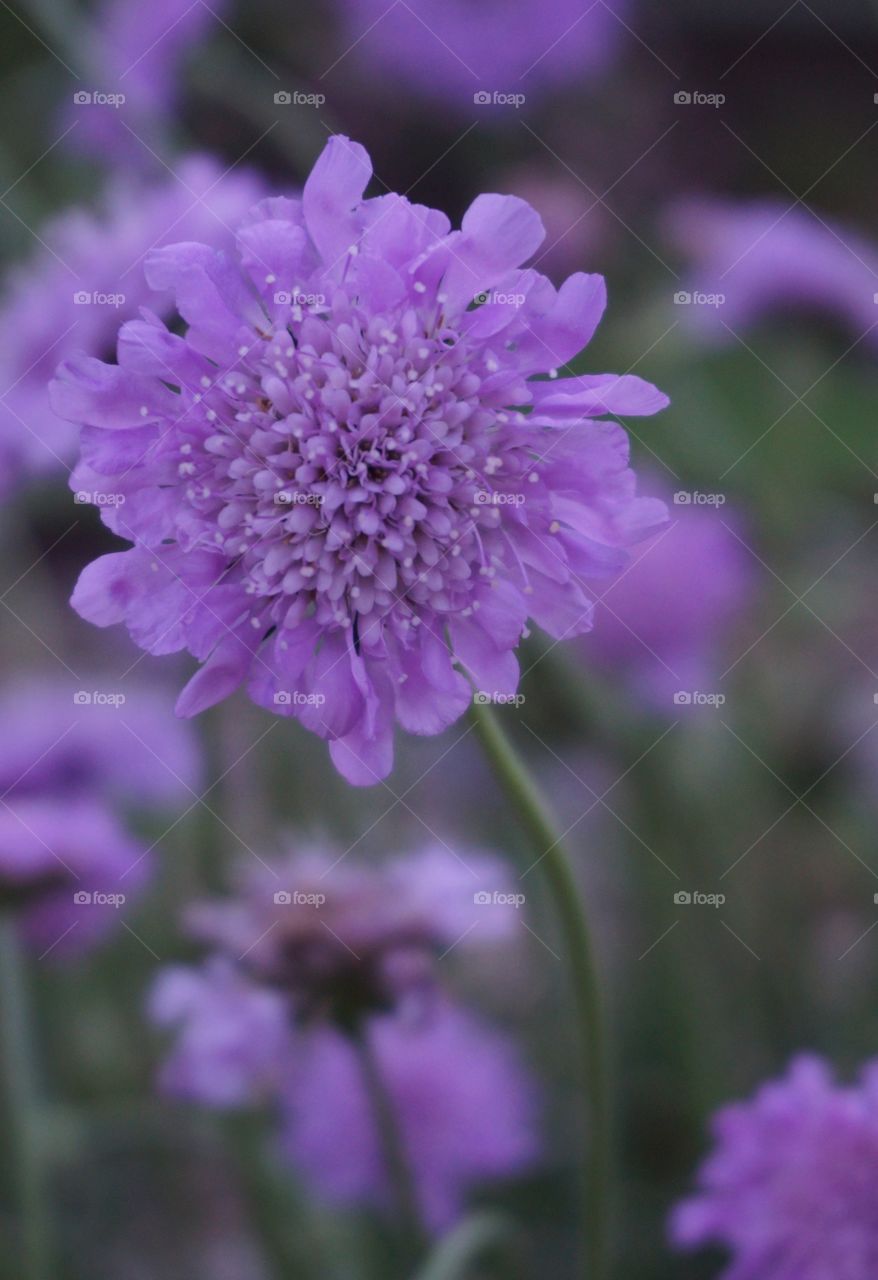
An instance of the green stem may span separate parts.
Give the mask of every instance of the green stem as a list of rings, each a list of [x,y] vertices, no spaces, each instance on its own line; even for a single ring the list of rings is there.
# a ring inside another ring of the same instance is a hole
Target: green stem
[[[368,1024],[363,1024],[355,1030],[352,1037],[378,1133],[384,1161],[400,1223],[400,1230],[407,1269],[422,1254],[425,1244],[425,1232],[421,1219],[414,1177],[405,1147],[393,1101],[390,1095],[370,1036]]]
[[[532,842],[556,906],[570,964],[585,1070],[585,1086],[589,1123],[585,1169],[585,1248],[587,1280],[604,1280],[607,1266],[608,1188],[610,1157],[610,1125],[601,997],[588,924],[572,867],[540,792],[507,739],[492,708],[475,701],[472,714],[482,745],[497,777]]]
[[[471,1273],[477,1261],[483,1257],[508,1252],[511,1264],[517,1258],[510,1221],[498,1214],[478,1213],[463,1221],[441,1240],[423,1267],[417,1274],[415,1280],[461,1280]]]
[[[36,1069],[29,1016],[29,1004],[25,967],[14,918],[9,913],[0,913],[0,1028],[2,1032],[2,1064],[8,1157],[16,1203],[20,1244],[20,1274],[24,1280],[48,1280],[52,1274],[51,1218],[43,1156]]]

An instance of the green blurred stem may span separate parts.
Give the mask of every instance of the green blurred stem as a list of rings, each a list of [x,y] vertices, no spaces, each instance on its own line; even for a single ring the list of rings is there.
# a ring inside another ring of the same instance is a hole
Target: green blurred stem
[[[534,847],[538,863],[553,896],[565,942],[575,997],[577,1018],[585,1071],[585,1090],[588,1112],[587,1154],[585,1159],[584,1222],[587,1280],[603,1280],[607,1273],[608,1189],[610,1159],[610,1127],[601,994],[587,920],[572,867],[541,794],[509,742],[492,707],[474,701],[472,716],[483,747],[496,775]]]
[[[425,1246],[426,1234],[421,1220],[414,1177],[398,1122],[397,1114],[376,1054],[367,1022],[363,1021],[353,1032],[352,1038],[378,1133],[386,1171],[390,1184],[400,1225],[400,1234],[408,1266],[421,1255]]]
[[[442,1239],[423,1267],[416,1275],[415,1280],[464,1280],[478,1260],[486,1256],[508,1251],[511,1262],[516,1257],[512,1249],[512,1224],[499,1214],[479,1213],[466,1219]]]
[[[14,917],[9,913],[0,911],[0,1028],[2,1032],[2,1069],[8,1162],[11,1174],[21,1249],[21,1280],[49,1280],[55,1274],[52,1266],[51,1221],[37,1089],[37,1075],[31,1024],[26,969]]]

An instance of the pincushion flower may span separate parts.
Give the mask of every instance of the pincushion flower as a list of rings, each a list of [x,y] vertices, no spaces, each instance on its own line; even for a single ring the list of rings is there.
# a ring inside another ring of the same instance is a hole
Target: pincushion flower
[[[86,950],[119,923],[144,887],[152,868],[148,847],[126,825],[128,811],[160,810],[178,803],[190,804],[200,777],[200,759],[191,731],[171,717],[163,691],[129,682],[125,695],[106,694],[45,673],[40,680],[23,678],[0,695],[0,718],[4,731],[0,752],[0,907],[16,912],[28,943],[57,959]]]
[[[227,174],[208,156],[189,155],[177,164],[175,174],[148,183],[123,173],[114,178],[95,210],[79,207],[67,210],[39,229],[44,246],[32,258],[16,266],[4,282],[0,308],[5,336],[0,359],[0,495],[33,478],[63,474],[76,455],[77,433],[72,425],[51,411],[47,386],[60,359],[78,352],[104,357],[112,353],[120,322],[136,316],[147,301],[161,314],[170,314],[173,300],[148,290],[139,261],[155,245],[194,236],[220,246],[233,241],[231,228],[262,193],[254,176],[242,171]]]
[[[368,1043],[394,1111],[424,1219],[433,1230],[443,1229],[459,1214],[469,1189],[486,1179],[519,1175],[538,1154],[535,1086],[507,1037],[456,1005],[440,982],[438,957],[508,940],[520,931],[504,867],[490,856],[433,846],[377,865],[352,865],[338,852],[315,848],[281,863],[248,866],[234,895],[194,907],[187,916],[187,930],[212,948],[201,968],[175,966],[161,972],[150,997],[150,1017],[173,1038],[161,1070],[160,1086],[169,1095],[217,1108],[267,1104],[275,1113],[280,1150],[318,1195],[332,1203],[389,1207],[388,1177],[359,1052]]]
[[[582,641],[582,660],[616,671],[635,694],[666,715],[679,714],[679,694],[690,695],[716,689],[723,668],[729,664],[722,656],[735,626],[755,590],[754,560],[740,535],[744,526],[739,513],[729,505],[703,504],[692,500],[692,490],[676,494],[670,524],[639,546],[632,564],[602,591],[594,631]],[[656,482],[656,493],[666,487]]]
[[[347,53],[338,59],[339,71],[347,70],[349,54],[370,78],[387,77],[394,86],[404,84],[413,94],[462,111],[482,109],[493,93],[534,95],[583,81],[601,71],[610,61],[626,31],[620,16],[629,8],[626,0],[603,0],[588,5],[579,0],[556,0],[549,6],[533,0],[416,0],[388,5],[381,0],[335,0],[343,19]],[[515,116],[515,110],[507,106],[507,115]]]
[[[541,274],[521,268],[545,234],[536,211],[513,196],[481,195],[454,232],[443,214],[394,195],[362,199],[372,171],[363,148],[334,136],[315,165],[300,200],[273,198],[256,206],[240,229],[234,256],[192,243],[158,249],[146,261],[151,286],[174,291],[187,332],[181,337],[150,315],[122,326],[116,366],[81,358],[62,364],[52,392],[57,412],[84,426],[74,488],[111,491],[124,497],[103,519],[134,547],[104,556],[84,570],[72,599],[80,615],[102,627],[124,621],[137,644],[156,655],[186,648],[203,664],[179,697],[178,713],[192,716],[245,684],[254,701],[327,737],[336,767],[353,784],[374,784],[392,768],[394,719],[411,733],[436,734],[463,715],[471,699],[471,681],[494,696],[515,692],[519,672],[514,651],[530,619],[558,638],[591,626],[592,605],[583,580],[619,570],[628,546],[663,522],[663,504],[636,496],[626,433],[607,414],[652,414],[667,398],[636,376],[551,377],[587,344],[605,308],[604,281],[596,275],[574,274],[558,290]]]
[[[869,1280],[878,1273],[878,1213],[874,1196],[878,1163],[878,1064],[869,1064],[855,1086],[841,1087],[824,1061],[810,1056],[795,1060],[785,1078],[763,1086],[751,1101],[724,1108],[714,1121],[715,1149],[700,1171],[698,1192],[677,1208],[672,1225],[673,1240],[684,1248],[718,1244],[731,1250],[732,1258],[722,1280]]]
[[[688,201],[672,207],[666,216],[667,233],[689,262],[684,293],[696,292],[721,298],[721,304],[686,307],[681,314],[695,338],[719,345],[735,343],[735,333],[743,333],[771,314],[787,320],[791,312],[829,316],[844,325],[856,339],[875,340],[875,297],[878,284],[878,248],[857,228],[828,220],[803,207],[790,208],[787,202],[765,199],[753,201]]]
[[[105,163],[110,159],[130,167],[131,163],[154,167],[156,143],[176,126],[177,102],[182,95],[182,74],[185,58],[205,43],[212,31],[222,34],[228,0],[210,0],[210,4],[188,0],[152,0],[147,5],[136,0],[102,0],[83,32],[80,52],[93,86],[83,101],[81,80],[65,114],[67,125],[73,125],[65,144],[89,153]]]

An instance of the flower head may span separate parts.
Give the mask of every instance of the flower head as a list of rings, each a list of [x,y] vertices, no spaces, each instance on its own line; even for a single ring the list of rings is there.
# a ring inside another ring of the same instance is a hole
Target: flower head
[[[170,716],[159,691],[130,683],[125,694],[76,687],[59,678],[44,678],[37,683],[23,680],[0,696],[0,720],[5,728],[0,754],[0,907],[17,911],[26,936],[35,948],[57,959],[90,946],[106,934],[143,887],[151,869],[148,851],[124,823],[126,810],[160,808],[181,800],[191,800],[201,767],[192,736]]]
[[[378,865],[348,865],[343,856],[316,849],[282,864],[249,870],[236,894],[224,902],[201,904],[188,914],[189,930],[213,948],[202,968],[169,968],[160,975],[149,1002],[152,1019],[174,1035],[161,1075],[161,1087],[172,1095],[218,1108],[266,1102],[275,1107],[281,1150],[319,1195],[330,1201],[386,1207],[389,1198],[384,1162],[357,1046],[368,1042],[393,1107],[426,1221],[438,1231],[456,1217],[471,1186],[488,1178],[516,1175],[534,1160],[537,1151],[534,1088],[516,1052],[504,1037],[457,1007],[443,990],[437,974],[439,957],[517,934],[516,913],[501,865],[485,855],[457,854],[438,846]]]
[[[498,95],[507,117],[515,116],[515,107],[508,104],[513,94],[526,98],[591,77],[610,61],[625,30],[618,15],[628,7],[624,0],[606,0],[586,6],[579,0],[554,0],[550,6],[534,0],[417,0],[388,7],[379,0],[335,0],[344,18],[344,35],[351,55],[371,78],[390,75],[394,84],[401,83],[419,97],[439,102],[460,112],[482,109]]]
[[[66,144],[89,153],[106,163],[109,158],[124,164],[151,165],[155,157],[153,148],[172,127],[180,88],[180,68],[187,54],[205,41],[212,30],[222,32],[222,12],[228,8],[227,0],[211,0],[210,5],[182,0],[153,0],[146,4],[133,0],[102,0],[85,31],[81,54],[93,78],[93,88],[76,92],[65,116],[71,127]]]
[[[324,1019],[348,1029],[376,1012],[392,1010],[419,998],[434,985],[435,957],[460,943],[465,946],[504,939],[516,928],[516,910],[504,866],[488,855],[468,853],[461,858],[436,844],[374,867],[349,864],[342,856],[316,848],[296,855],[284,863],[248,866],[232,898],[197,904],[188,913],[189,932],[239,964],[256,981],[284,992],[293,1017],[302,1022]]]
[[[715,1149],[702,1168],[698,1193],[677,1208],[672,1225],[673,1240],[684,1248],[718,1243],[732,1250],[732,1262],[723,1275],[726,1280],[870,1280],[878,1271],[878,1218],[874,1192],[878,1161],[878,1065],[868,1066],[857,1086],[839,1087],[827,1066],[814,1057],[796,1059],[785,1078],[762,1087],[752,1101],[724,1108],[714,1121]]]
[[[63,474],[75,456],[77,435],[72,425],[51,411],[47,385],[59,360],[78,351],[101,357],[112,352],[119,324],[136,315],[147,300],[161,314],[171,314],[174,299],[149,291],[143,278],[141,259],[154,246],[188,236],[219,245],[233,241],[230,229],[261,194],[255,178],[242,172],[225,175],[215,161],[203,156],[186,156],[173,175],[152,183],[123,174],[113,180],[95,211],[84,208],[69,209],[39,229],[45,247],[8,276],[0,304],[4,333],[0,364],[3,394],[0,409],[0,495],[33,476]]]
[[[122,326],[116,366],[85,358],[64,363],[53,386],[56,410],[84,427],[76,488],[111,488],[126,500],[103,515],[110,528],[136,545],[87,566],[73,596],[75,609],[99,626],[125,621],[137,644],[155,654],[187,649],[204,664],[179,697],[178,713],[192,716],[245,683],[254,701],[330,739],[333,762],[350,782],[372,784],[391,771],[393,720],[413,733],[435,734],[464,714],[472,686],[503,696],[518,687],[515,651],[529,618],[559,638],[588,630],[593,609],[583,579],[616,571],[626,560],[626,547],[663,522],[663,504],[636,497],[625,431],[602,414],[652,414],[668,401],[635,376],[550,377],[588,343],[605,306],[603,279],[578,273],[557,291],[545,277],[520,267],[544,238],[538,214],[516,197],[481,195],[454,232],[443,214],[392,195],[363,200],[372,167],[363,148],[335,136],[308,177],[301,200],[274,198],[257,205],[240,229],[234,256],[192,242],[155,251],[146,265],[152,287],[174,290],[188,332],[180,337],[150,315]]]
[[[680,491],[675,495],[670,525],[639,546],[633,563],[602,591],[594,630],[582,643],[583,659],[619,671],[636,693],[666,715],[676,714],[681,700],[716,688],[723,648],[754,587],[754,560],[739,534],[740,517],[725,504],[725,496],[695,491]]]
[[[683,297],[695,298],[696,292],[716,305],[688,305],[682,314],[694,336],[708,343],[729,344],[765,316],[775,314],[787,319],[791,311],[828,315],[846,326],[858,340],[862,337],[875,341],[875,282],[878,277],[878,252],[874,243],[853,227],[832,225],[812,211],[769,199],[745,202],[689,201],[673,207],[666,218],[670,238],[678,245],[690,264]]]

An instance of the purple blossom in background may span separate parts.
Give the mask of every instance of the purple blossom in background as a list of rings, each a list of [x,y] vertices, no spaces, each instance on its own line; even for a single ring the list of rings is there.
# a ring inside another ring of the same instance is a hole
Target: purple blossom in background
[[[530,618],[554,637],[570,637],[591,627],[592,605],[581,580],[620,571],[629,546],[665,521],[663,504],[636,496],[625,430],[602,414],[654,414],[668,399],[641,378],[606,374],[548,380],[587,344],[606,306],[603,278],[577,273],[559,289],[523,264],[544,239],[539,216],[514,196],[480,195],[454,233],[444,215],[394,195],[362,200],[372,167],[362,147],[335,136],[308,177],[302,200],[274,198],[257,205],[240,228],[235,257],[193,242],[157,250],[146,260],[149,284],[174,291],[189,330],[180,338],[152,316],[122,326],[116,366],[81,357],[64,363],[53,386],[55,410],[85,428],[74,488],[122,493],[125,503],[103,513],[106,524],[135,547],[99,558],[82,572],[73,606],[97,626],[125,622],[137,644],[155,654],[187,649],[203,664],[179,697],[178,713],[192,716],[246,684],[253,700],[327,738],[336,767],[353,784],[373,784],[392,769],[394,720],[414,734],[437,734],[465,713],[472,696],[462,665],[480,689],[503,696],[518,688],[516,648]]]
[[[138,163],[152,167],[155,157],[152,150],[166,133],[177,130],[178,100],[181,96],[180,74],[183,61],[213,34],[223,32],[222,16],[229,6],[227,0],[150,0],[149,4],[130,0],[102,0],[83,35],[82,51],[85,62],[70,105],[64,113],[66,125],[74,127],[67,137],[67,145],[87,152],[103,162]],[[104,95],[120,95],[124,101],[106,103]]]
[[[60,359],[80,350],[96,356],[110,353],[121,321],[135,316],[146,301],[161,314],[169,314],[173,301],[148,289],[143,278],[142,257],[155,246],[182,237],[205,239],[220,246],[233,243],[232,227],[261,192],[257,180],[243,171],[224,175],[221,166],[207,157],[191,156],[178,163],[175,175],[148,184],[122,175],[113,181],[96,212],[83,208],[67,211],[40,230],[46,247],[8,276],[0,304],[5,336],[0,362],[0,380],[3,390],[0,406],[0,495],[30,476],[57,473],[74,459],[77,431],[51,411],[47,385]]]
[[[20,912],[24,936],[35,951],[58,958],[77,953],[101,940],[114,926],[125,903],[132,900],[145,883],[149,867],[142,848],[99,801],[59,801],[46,798],[6,799],[0,809],[0,906]]]
[[[151,864],[144,844],[127,831],[119,819],[122,809],[162,808],[194,798],[201,766],[192,734],[170,715],[170,706],[157,690],[129,682],[125,694],[78,688],[71,682],[46,676],[38,682],[20,681],[0,697],[0,718],[4,731],[0,755],[0,904],[20,910],[26,935],[36,949],[60,957],[93,944],[112,928],[125,904],[132,902],[147,880]]]
[[[82,677],[85,687],[80,688],[72,678],[41,675],[39,679],[21,676],[0,695],[0,721],[5,729],[0,747],[0,790],[7,800],[20,797],[83,798],[96,797],[142,810],[178,804],[190,795],[201,779],[202,763],[194,733],[174,717],[164,689],[128,678],[116,689],[105,689],[106,678]]]
[[[508,939],[518,927],[517,908],[510,899],[509,872],[500,860],[484,854],[457,855],[437,844],[373,867],[347,861],[345,854],[311,848],[279,864],[245,866],[233,898],[194,905],[188,916],[189,932],[231,958],[244,957],[243,966],[259,982],[283,987],[301,1019],[321,1017],[349,1023],[372,1011],[393,1009],[413,998],[419,1003],[434,984],[434,957],[458,945],[464,948]]]
[[[788,316],[791,311],[823,311],[846,325],[857,340],[875,327],[876,319],[875,297],[878,292],[878,247],[854,229],[820,219],[804,208],[790,208],[787,202],[766,199],[752,202],[690,201],[674,207],[666,218],[667,233],[690,264],[682,295],[713,295],[722,299],[721,304],[691,304],[682,308],[683,318],[694,335],[708,342],[735,343],[735,332],[744,333],[767,313]]]
[[[533,1162],[537,1154],[534,1089],[513,1047],[504,1038],[453,1006],[437,987],[436,961],[450,950],[500,942],[517,934],[517,909],[511,900],[506,869],[494,858],[433,847],[376,866],[350,865],[343,854],[312,850],[279,865],[249,867],[235,898],[197,906],[189,914],[189,932],[213,945],[213,954],[201,970],[176,967],[162,972],[149,1000],[152,1020],[175,1035],[159,1081],[172,1096],[220,1107],[273,1102],[283,1151],[316,1192],[331,1201],[385,1205],[387,1196],[383,1161],[352,1036],[367,1036],[391,1098],[428,1224],[438,1230],[458,1215],[468,1188],[488,1178],[516,1175]]]
[[[420,0],[387,5],[383,0],[337,0],[344,22],[342,38],[349,46],[338,60],[343,71],[348,56],[356,60],[366,76],[405,85],[417,95],[463,111],[486,106],[494,94],[534,96],[593,77],[613,59],[626,28],[615,14],[624,15],[629,5],[623,0],[556,0],[551,5],[529,0]],[[515,117],[515,107],[505,105],[506,114]]]
[[[535,1089],[512,1042],[454,1005],[442,1001],[425,1023],[412,1023],[398,1017],[379,1017],[372,1023],[372,1048],[396,1111],[397,1121],[414,1175],[422,1216],[429,1229],[438,1232],[450,1226],[465,1207],[467,1191],[485,1181],[515,1177],[534,1167],[538,1154]],[[388,1200],[381,1148],[356,1052],[350,1041],[333,1029],[321,1028],[301,1037],[281,1098],[282,1149],[315,1193],[331,1203],[364,1203],[382,1207]]]
[[[675,712],[674,695],[715,690],[726,643],[755,586],[754,562],[742,541],[742,524],[738,515],[726,505],[699,504],[691,491],[681,491],[672,503],[670,524],[638,548],[633,561],[601,594],[595,629],[582,643],[583,658],[619,672],[637,695],[668,714]]]
[[[795,1059],[785,1079],[762,1086],[752,1101],[723,1108],[714,1120],[715,1149],[701,1168],[697,1194],[677,1208],[672,1221],[672,1240],[683,1248],[720,1244],[732,1252],[731,1264],[722,1273],[723,1280],[871,1280],[878,1272],[878,1211],[874,1192],[878,1167],[878,1064],[867,1066],[857,1086],[839,1087],[826,1063],[810,1056]]]

